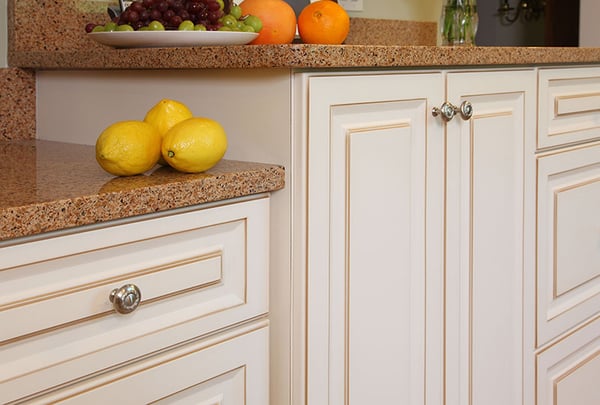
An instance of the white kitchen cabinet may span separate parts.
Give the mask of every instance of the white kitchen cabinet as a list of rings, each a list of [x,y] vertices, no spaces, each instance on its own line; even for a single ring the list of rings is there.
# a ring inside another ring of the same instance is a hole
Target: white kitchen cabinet
[[[600,387],[597,382],[600,371],[600,234],[600,133],[600,114],[598,92],[600,88],[600,69],[596,67],[550,68],[539,70],[539,105],[538,152],[536,156],[537,194],[537,214],[535,332],[536,396],[538,404],[583,405],[600,403]]]
[[[600,114],[595,106],[600,88],[600,68],[586,66],[562,68],[470,68],[331,71],[280,69],[232,70],[81,72],[38,72],[39,129],[46,136],[64,136],[59,128],[73,111],[64,104],[52,102],[66,92],[84,106],[103,89],[119,90],[125,74],[132,91],[107,105],[94,120],[78,120],[76,134],[94,134],[102,122],[132,108],[144,109],[135,98],[160,91],[226,123],[230,141],[229,158],[280,163],[286,165],[286,188],[272,196],[270,301],[271,405],[325,405],[375,403],[462,404],[553,404],[540,395],[543,353],[559,351],[551,362],[581,351],[559,344],[574,334],[597,336],[596,329],[586,329],[598,319],[595,269],[593,197],[598,189],[594,180],[600,158],[597,145]],[[575,257],[570,245],[563,245],[559,280],[564,292],[556,296],[553,285],[555,278],[553,233],[555,217],[568,221],[560,243],[569,242],[581,251]],[[458,116],[446,124],[430,113],[446,101],[458,106],[469,100],[475,109],[474,118],[465,122]],[[232,97],[198,98],[195,90],[200,86],[205,93],[233,95],[245,90],[255,96],[256,103],[231,105]],[[556,217],[553,185],[571,181],[583,187],[561,186]],[[570,262],[573,257],[587,265],[575,268]],[[586,226],[586,241],[576,226]],[[229,117],[236,106],[236,120]]]
[[[523,279],[525,270],[525,183],[526,159],[533,160],[535,122],[525,113],[535,110],[535,76],[532,70],[505,72],[437,72],[325,76],[304,74],[300,83],[308,107],[305,126],[307,158],[306,208],[307,218],[306,345],[306,404],[400,403],[405,404],[522,404],[524,348]],[[447,124],[430,112],[447,100],[456,105],[469,100],[476,111],[470,120],[462,120],[459,114]]]
[[[440,295],[431,300],[431,307],[426,307],[426,221],[427,169],[441,172],[443,132],[441,125],[429,118],[430,100],[441,101],[442,76],[439,72],[408,75],[341,76],[335,77],[306,76],[306,84],[309,97],[308,148],[308,194],[307,369],[307,404],[378,403],[423,403],[425,398],[425,373],[437,369],[442,359],[426,358],[426,344],[439,353],[441,340],[428,341],[426,333],[439,330]],[[433,311],[431,329],[426,326],[426,310]],[[431,224],[432,238],[441,231],[440,223]],[[435,278],[440,263],[434,260],[429,266]],[[439,181],[429,191],[442,197]],[[425,364],[428,360],[439,364],[430,368]]]
[[[600,143],[596,142],[540,154],[537,160],[538,182],[538,218],[537,327],[537,346],[541,346],[594,317],[600,317],[600,176]]]
[[[523,397],[527,376],[524,372],[525,350],[531,350],[530,327],[524,324],[525,297],[532,294],[531,288],[525,289],[524,280],[531,275],[533,267],[532,235],[534,219],[533,204],[533,163],[535,123],[531,113],[535,111],[535,75],[531,70],[505,72],[467,72],[447,73],[447,99],[458,105],[465,101],[471,102],[475,111],[470,121],[454,120],[447,125],[446,172],[446,221],[445,276],[446,316],[445,320],[446,354],[446,391],[448,404],[529,404]]]
[[[198,391],[192,398],[208,401],[215,395],[224,395],[223,403],[237,404],[242,397],[250,404],[263,405],[268,401],[268,224],[269,198],[264,195],[242,201],[200,206],[82,228],[1,247],[2,266],[0,270],[0,341],[0,402],[34,400],[43,403],[67,400],[73,403],[101,403],[103,398],[115,397],[130,403],[147,403],[185,390]],[[111,304],[110,295],[127,285],[121,306]],[[145,387],[142,392],[131,390],[134,386]],[[220,388],[207,388],[216,380]],[[252,353],[244,353],[252,345]]]
[[[537,146],[541,149],[556,147],[600,139],[600,116],[599,112],[600,98],[600,69],[596,67],[576,67],[572,68],[548,69],[540,69],[538,82],[539,90],[539,111],[538,115],[539,129],[537,139]]]

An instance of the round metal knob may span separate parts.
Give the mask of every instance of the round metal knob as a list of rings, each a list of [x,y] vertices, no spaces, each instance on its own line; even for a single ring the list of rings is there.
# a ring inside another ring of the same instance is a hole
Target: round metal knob
[[[139,288],[135,285],[131,284],[126,284],[119,288],[112,290],[109,296],[109,299],[113,306],[116,311],[121,314],[127,314],[132,312],[139,306],[141,299],[141,292]]]
[[[439,114],[445,122],[450,122],[459,111],[459,108],[455,106],[448,102],[444,102],[440,108],[434,107],[432,110],[432,115],[436,118]]]
[[[463,120],[468,120],[472,117],[473,113],[473,108],[472,104],[468,101],[463,101],[460,107],[460,113]]]
[[[472,117],[473,113],[473,108],[472,104],[468,101],[463,101],[460,107],[457,107],[452,104],[448,102],[444,102],[440,108],[434,107],[432,110],[432,114],[434,117],[441,116],[444,121],[447,122],[451,121],[455,115],[460,113],[462,119],[466,121]]]

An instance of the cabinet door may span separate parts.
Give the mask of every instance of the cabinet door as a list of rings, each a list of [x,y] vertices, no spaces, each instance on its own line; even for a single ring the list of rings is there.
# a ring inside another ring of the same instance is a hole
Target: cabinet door
[[[600,374],[600,319],[596,319],[581,329],[567,335],[555,343],[544,349],[536,356],[536,376],[537,404],[542,405],[550,404],[557,405],[591,405],[600,403],[600,386],[597,379]]]
[[[442,124],[432,118],[429,109],[441,102],[442,76],[438,73],[363,75],[308,78],[309,111],[308,138],[308,172],[307,377],[307,404],[425,404],[425,380],[436,381],[442,378],[425,376],[441,369],[440,341],[428,340],[427,335],[442,336],[433,314],[440,307],[440,295],[434,291],[430,297],[438,302],[426,307],[426,283],[429,276],[429,266],[439,265],[439,258],[426,262],[426,237],[441,238],[441,228],[426,234],[426,193],[439,193],[432,200],[442,201],[441,175],[431,184],[425,183],[428,170],[442,173]],[[427,319],[432,325],[426,325],[426,313],[429,309],[433,313]],[[436,396],[441,392],[440,385],[432,389]]]
[[[466,122],[458,116],[447,125],[446,303],[447,404],[503,405],[523,403],[523,342],[526,337],[524,327],[524,278],[526,269],[530,271],[531,256],[525,256],[524,224],[530,222],[531,213],[524,210],[525,198],[528,202],[534,187],[531,183],[529,162],[533,160],[535,122],[531,117],[535,112],[535,77],[532,71],[452,73],[447,75],[447,99],[456,105],[469,100],[474,108],[474,116]]]
[[[32,404],[69,404],[78,405],[121,403],[126,404],[183,404],[206,405],[212,404],[231,405],[264,405],[269,403],[268,384],[268,321],[263,319],[204,339],[177,346],[169,350],[162,351],[152,356],[147,356],[120,367],[81,381],[28,402]]]
[[[591,319],[600,317],[600,143],[592,143],[573,148],[540,155],[537,160],[538,185],[537,194],[538,223],[537,228],[537,327],[537,346],[542,345]]]

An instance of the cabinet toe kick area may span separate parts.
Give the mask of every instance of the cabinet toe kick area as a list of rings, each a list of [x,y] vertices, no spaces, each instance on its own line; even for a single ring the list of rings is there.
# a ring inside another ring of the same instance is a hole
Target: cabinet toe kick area
[[[268,198],[264,196],[253,200],[203,209],[190,209],[172,214],[141,218],[122,224],[112,224],[96,229],[0,248],[0,254],[8,265],[0,268],[0,352],[0,402],[4,403],[51,392],[56,388],[147,358],[155,352],[170,358],[174,354],[164,353],[167,349],[233,329],[226,337],[212,339],[220,345],[239,346],[234,339],[245,334],[237,330],[250,322],[249,334],[260,328],[266,328],[268,256]],[[245,365],[244,361],[228,369],[215,365],[222,360],[218,357],[207,363],[222,375]],[[190,358],[210,356],[185,347],[176,349],[188,353]],[[194,344],[200,348],[212,346],[205,342]],[[183,360],[169,361],[164,364],[182,364]],[[269,356],[266,347],[259,356]],[[217,376],[204,376],[200,382]],[[189,372],[181,369],[183,376]]]

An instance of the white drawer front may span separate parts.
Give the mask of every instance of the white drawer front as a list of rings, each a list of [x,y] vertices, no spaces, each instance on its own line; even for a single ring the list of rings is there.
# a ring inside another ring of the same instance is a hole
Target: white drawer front
[[[566,152],[551,154],[538,159],[538,253],[537,284],[538,310],[538,346],[584,321],[600,313],[600,162],[600,143],[574,149]]]
[[[600,385],[598,379],[600,375],[600,319],[562,340],[537,355],[536,363],[537,371],[537,405],[583,405],[600,404]]]
[[[95,378],[32,401],[33,404],[55,403],[60,404],[104,404],[111,403],[134,404],[152,404],[237,405],[268,405],[268,332],[267,321],[262,321],[227,334],[184,346],[149,358],[118,370],[101,375]]]
[[[575,68],[573,69],[541,69],[539,73],[539,109],[538,148],[544,148],[596,139],[600,139],[600,68]]]
[[[77,377],[70,371],[75,369],[83,375],[193,337],[199,336],[268,312],[268,198],[252,201],[150,219],[2,249],[0,255],[22,263],[0,271],[0,354],[3,366],[0,370],[0,401],[38,389],[44,389]],[[125,284],[135,284],[141,291],[141,305],[130,314],[122,315],[115,312],[109,300],[110,291]],[[28,251],[51,251],[54,257],[32,263]],[[74,361],[78,367],[68,366]]]

